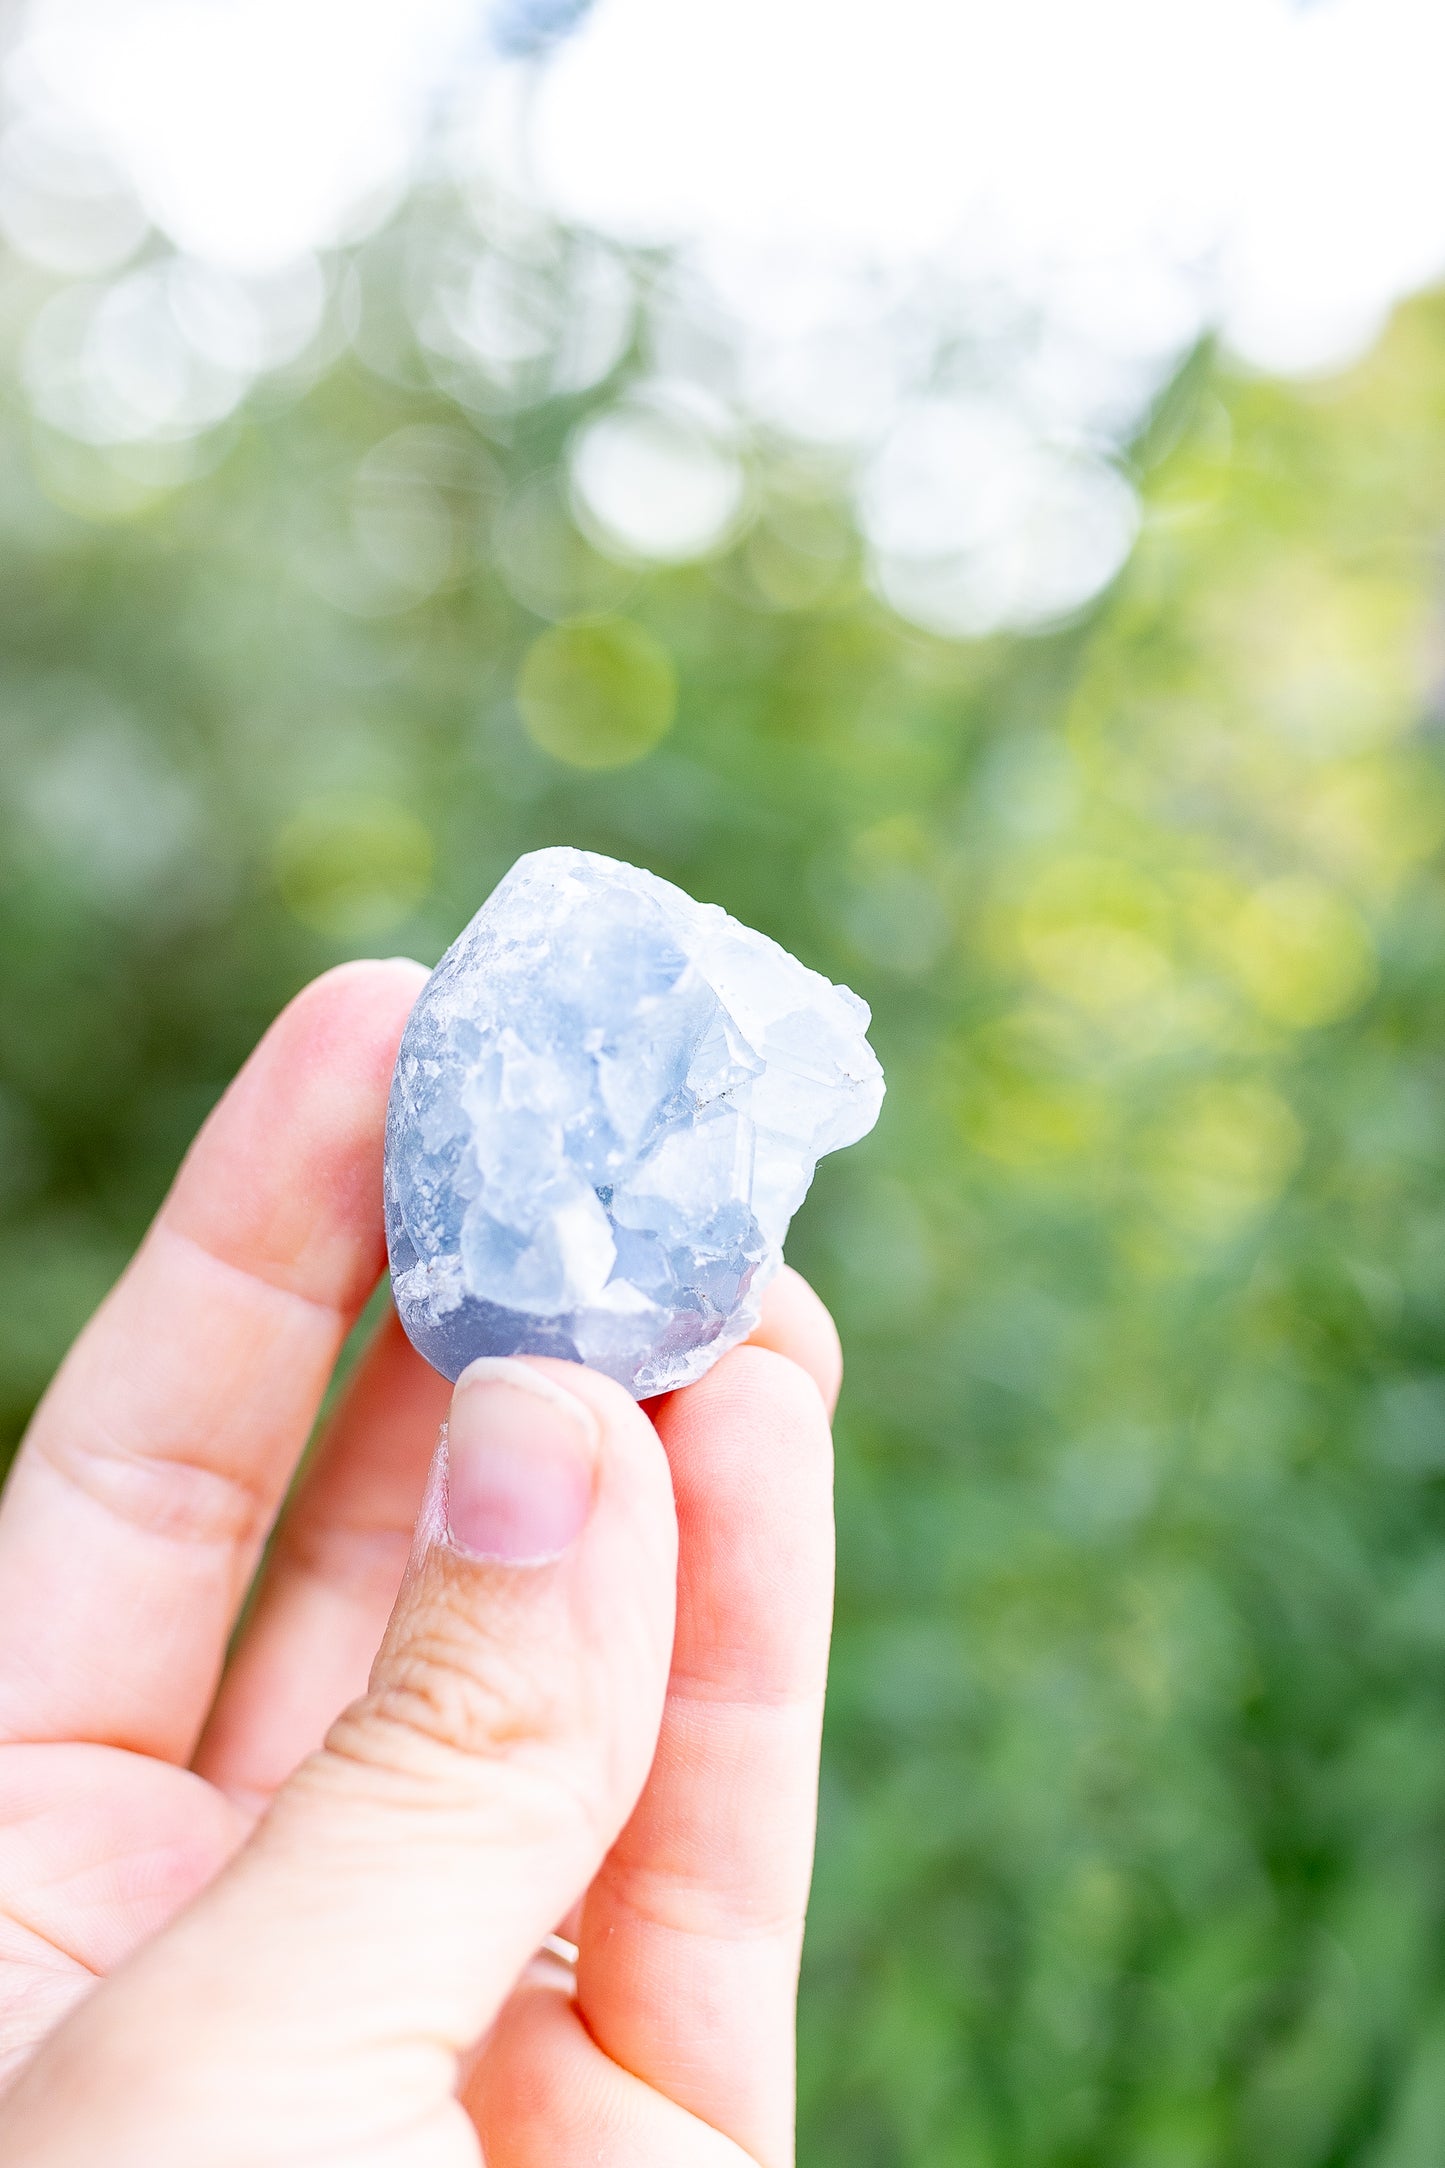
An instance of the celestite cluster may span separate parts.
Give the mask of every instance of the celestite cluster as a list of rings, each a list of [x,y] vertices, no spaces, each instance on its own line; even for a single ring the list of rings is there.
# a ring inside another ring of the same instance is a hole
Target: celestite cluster
[[[545,1354],[588,1363],[644,1397],[690,1383],[757,1324],[760,1292],[780,1263],[782,1240],[822,1155],[854,1142],[874,1126],[883,1096],[883,1075],[865,1037],[870,1011],[856,996],[803,966],[775,943],[647,872],[592,854],[559,847],[522,857],[443,958],[414,1008],[401,1044],[388,1110],[385,1181],[387,1232],[396,1307],[420,1353],[451,1378],[478,1355]]]

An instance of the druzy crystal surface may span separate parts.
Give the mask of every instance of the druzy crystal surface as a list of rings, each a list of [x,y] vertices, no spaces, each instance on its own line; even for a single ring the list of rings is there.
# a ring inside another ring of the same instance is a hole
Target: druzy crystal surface
[[[802,965],[775,943],[651,874],[594,854],[559,847],[521,858],[439,963],[412,1013],[401,1044],[389,1104],[384,1182],[394,1300],[408,1335],[425,1357],[450,1378],[478,1355],[545,1354],[588,1363],[644,1397],[689,1383],[755,1326],[761,1291],[780,1263],[783,1236],[823,1154],[852,1143],[874,1126],[883,1094],[883,1075],[865,1037],[870,1012],[860,999]]]

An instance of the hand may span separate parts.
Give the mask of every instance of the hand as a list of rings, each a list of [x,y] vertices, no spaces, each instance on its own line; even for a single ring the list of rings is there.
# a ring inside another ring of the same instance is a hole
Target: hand
[[[691,1388],[643,1411],[610,1381],[565,1363],[492,1366],[462,1381],[452,1406],[449,1478],[426,1475],[448,1392],[389,1321],[358,1369],[278,1530],[254,1600],[227,1662],[227,1642],[345,1337],[381,1271],[380,1158],[386,1088],[419,966],[345,966],[310,987],[275,1024],[202,1132],[136,1259],[71,1353],[32,1424],[0,1512],[0,2158],[15,2168],[336,2168],[686,2168],[791,2158],[793,2002],[811,1850],[832,1567],[827,1413],[840,1374],[835,1335],[816,1298],[785,1274],[760,1332]],[[576,1971],[532,1954],[559,1924],[581,1947]]]

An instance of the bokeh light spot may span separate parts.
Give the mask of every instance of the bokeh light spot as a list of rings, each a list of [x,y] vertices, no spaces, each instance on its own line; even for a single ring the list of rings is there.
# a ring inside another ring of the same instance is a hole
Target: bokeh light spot
[[[85,133],[30,114],[12,122],[0,139],[0,231],[16,252],[47,270],[71,277],[95,276],[119,268],[135,253],[148,232],[148,222],[123,177]]]
[[[630,620],[590,615],[560,624],[543,633],[526,654],[518,679],[518,702],[527,729],[535,743],[558,760],[579,768],[602,769],[627,765],[651,751],[671,727],[677,704],[676,675],[668,654],[645,630]]]
[[[859,517],[872,549],[876,591],[904,618],[944,637],[972,637],[1003,629],[1023,629],[1066,616],[1101,592],[1124,566],[1136,537],[1139,515],[1135,494],[1120,472],[1088,450],[1038,439],[1018,416],[991,402],[932,400],[907,410],[863,472]]]
[[[740,463],[711,418],[693,410],[690,402],[651,395],[634,398],[588,422],[572,446],[571,477],[579,517],[602,547],[642,561],[682,562],[704,555],[720,546],[732,534],[742,507],[745,486]]]
[[[493,556],[499,576],[511,595],[539,617],[559,619],[617,610],[636,586],[639,572],[597,552],[578,531],[566,501],[563,479],[555,469],[527,477],[508,497],[499,510],[493,532]]]
[[[352,487],[352,532],[364,563],[397,603],[417,600],[463,578],[476,554],[497,485],[492,464],[483,447],[463,431],[433,424],[412,424],[394,432],[371,449],[359,464]]]
[[[1299,1030],[1331,1023],[1355,1010],[1373,989],[1377,975],[1376,955],[1367,928],[1347,900],[1323,883],[1304,877],[1285,877],[1265,884],[1241,907],[1230,933],[1233,966],[1256,1007],[1271,1020]]]
[[[1066,1162],[1087,1160],[1106,1143],[1114,1116],[1107,1098],[1091,1080],[1067,1073],[1057,1029],[1036,1011],[1021,1011],[978,1030],[968,1047],[958,1106],[959,1126],[970,1147],[1016,1173],[1060,1180]]]
[[[1086,1009],[1109,1012],[1156,1000],[1170,979],[1167,909],[1159,890],[1131,867],[1103,860],[1064,859],[1054,863],[1035,885],[1019,917],[1018,938],[1024,961],[1041,985]]]
[[[430,890],[434,852],[428,830],[412,812],[386,799],[359,798],[321,802],[302,809],[282,828],[275,845],[275,869],[283,901],[299,922],[330,937],[345,940],[385,932],[408,918]]]
[[[1277,1197],[1297,1165],[1303,1149],[1303,1135],[1295,1115],[1280,1094],[1258,1083],[1215,1079],[1186,1092],[1146,1153],[1153,1193],[1164,1214],[1185,1232],[1214,1240],[1231,1235]]]

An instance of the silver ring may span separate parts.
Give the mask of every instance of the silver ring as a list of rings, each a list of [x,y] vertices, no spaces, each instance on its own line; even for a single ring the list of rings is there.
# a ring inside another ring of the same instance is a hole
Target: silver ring
[[[576,1967],[580,1953],[577,1945],[569,1940],[555,1933],[550,1933],[544,1937],[540,1947],[541,1951],[554,1957],[571,1967]]]

